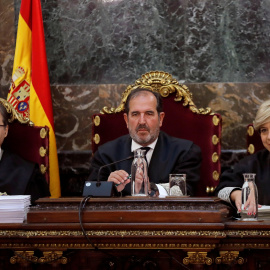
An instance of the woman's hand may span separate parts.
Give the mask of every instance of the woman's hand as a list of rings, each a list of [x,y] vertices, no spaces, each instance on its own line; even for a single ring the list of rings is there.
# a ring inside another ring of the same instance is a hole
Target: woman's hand
[[[256,215],[257,208],[256,207],[256,203],[255,196],[254,192],[251,192],[248,197],[248,199],[244,205],[244,210],[248,209],[247,210],[247,214],[250,215]],[[240,190],[234,190],[231,194],[230,196],[232,201],[235,202],[236,207],[239,213],[241,212],[242,208],[242,200],[241,195],[242,197],[242,191]],[[262,207],[260,206],[262,205],[258,205],[258,208]],[[252,188],[251,190],[253,190]]]
[[[249,183],[250,193],[248,196],[248,198],[244,205],[244,210],[248,209],[247,210],[247,214],[249,215],[253,215],[255,216],[257,211],[255,195],[255,191],[253,183]]]
[[[233,190],[235,191],[231,192],[230,199],[231,197],[231,202],[232,200],[235,204],[238,212],[241,212],[242,201],[241,198],[241,192],[242,194],[241,190]]]

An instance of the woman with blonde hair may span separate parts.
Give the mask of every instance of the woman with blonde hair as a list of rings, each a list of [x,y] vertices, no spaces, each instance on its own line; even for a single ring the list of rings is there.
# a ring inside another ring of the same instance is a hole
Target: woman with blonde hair
[[[235,165],[233,169],[229,169],[222,174],[220,182],[215,191],[217,196],[235,206],[238,212],[241,212],[242,201],[241,200],[241,188],[243,184],[244,180],[243,175],[245,173],[252,173],[256,174],[255,181],[258,191],[258,203],[261,205],[270,205],[270,99],[261,104],[257,112],[254,122],[254,126],[255,130],[259,132],[262,142],[265,148],[259,151],[252,155],[246,157],[242,159],[239,163]],[[253,214],[255,208],[252,207],[253,202],[251,200],[247,202],[246,207],[250,210],[249,214]]]

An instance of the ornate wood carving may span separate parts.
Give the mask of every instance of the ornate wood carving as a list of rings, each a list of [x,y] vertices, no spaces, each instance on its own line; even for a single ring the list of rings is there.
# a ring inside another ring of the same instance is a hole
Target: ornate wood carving
[[[216,264],[227,264],[231,265],[234,264],[238,264],[242,265],[245,261],[244,258],[240,257],[239,256],[239,251],[220,251],[220,257],[217,257],[215,260]]]
[[[165,210],[185,210],[187,211],[198,210],[202,211],[211,209],[211,211],[218,211],[225,208],[225,206],[220,199],[216,198],[209,198],[181,197],[177,198],[169,197],[163,199],[161,198],[148,198],[147,200],[138,198],[130,198],[125,197],[125,198],[96,199],[94,198],[89,200],[85,208],[90,211],[96,211],[94,210],[102,211],[111,210],[109,211],[120,210],[146,210],[150,211]],[[67,198],[68,199],[58,200],[39,199],[36,206],[31,207],[31,212],[48,210],[53,211],[63,208],[71,210],[78,210],[80,201],[80,198],[71,199]]]
[[[44,251],[43,253],[43,257],[37,258],[39,257],[34,256],[34,251],[15,251],[15,255],[10,258],[10,263],[13,264],[29,265],[30,263],[39,264],[55,264],[53,265],[62,264],[67,264],[68,260],[67,258],[62,256],[64,252],[60,251]]]
[[[15,120],[23,124],[27,124],[31,126],[35,125],[33,124],[35,123],[31,122],[29,118],[25,118],[15,110],[13,106],[6,100],[2,98],[0,98],[0,102],[6,109],[9,115],[9,120],[8,118],[9,123],[11,123]]]
[[[68,260],[67,258],[62,256],[63,254],[63,252],[61,251],[44,251],[43,253],[43,257],[40,257],[38,260],[38,262],[44,264],[44,263],[48,263],[59,264],[59,263],[63,264],[67,264]]]
[[[36,263],[38,262],[38,258],[35,256],[34,255],[34,251],[15,251],[15,255],[10,258],[10,263],[12,264],[16,264],[16,263],[24,265],[28,265],[30,263]]]
[[[208,107],[206,108],[197,108],[192,99],[192,94],[189,90],[187,86],[180,84],[177,80],[173,78],[171,74],[161,71],[150,71],[152,72],[145,73],[140,79],[136,80],[135,84],[129,85],[122,95],[122,99],[120,105],[116,108],[112,108],[104,107],[100,113],[106,113],[108,114],[120,112],[124,110],[125,105],[127,98],[131,91],[140,88],[144,88],[149,89],[153,91],[159,92],[163,97],[167,97],[170,93],[175,93],[175,101],[179,101],[183,100],[183,106],[188,106],[190,110],[194,113],[201,114],[210,114],[212,109]]]
[[[188,257],[186,257],[183,259],[183,263],[186,265],[191,264],[202,264],[211,265],[213,261],[212,260],[211,258],[207,257],[207,252],[187,252]]]
[[[201,230],[192,231],[188,230],[136,230],[124,230],[118,231],[120,230],[91,230],[86,232],[88,236],[101,237],[115,236],[116,237],[125,237],[129,236],[134,237],[139,237],[146,236],[144,237],[159,236],[165,237],[178,236],[183,236],[204,237],[211,237],[215,238],[220,237],[226,237],[226,235],[223,231]],[[38,231],[40,230],[30,231],[19,231],[15,230],[11,231],[7,230],[5,231],[0,231],[1,236],[10,237],[14,238],[15,237],[37,238],[42,236],[43,237],[74,237],[83,236],[83,231],[61,230],[46,230]],[[0,244],[0,247],[5,247],[5,245]]]

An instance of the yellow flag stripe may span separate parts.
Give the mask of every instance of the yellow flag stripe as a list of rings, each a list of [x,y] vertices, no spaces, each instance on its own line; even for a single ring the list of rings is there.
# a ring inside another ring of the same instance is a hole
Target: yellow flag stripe
[[[40,101],[32,84],[31,83],[30,90],[30,117],[31,121],[33,121],[35,125],[40,126],[48,126],[50,130],[49,135],[49,161],[50,169],[49,167],[50,173],[50,188],[51,196],[52,198],[56,198],[60,197],[61,193],[59,174],[60,173],[54,174],[52,173],[55,172],[59,172],[59,168],[57,156],[57,150],[55,136],[54,131],[48,119]]]
[[[13,70],[12,74],[14,74],[15,70],[20,66],[28,67],[27,73],[27,77],[26,78],[28,82],[31,82],[31,75],[32,47],[32,32],[28,25],[26,23],[21,15],[19,15],[19,18],[20,22],[18,26],[18,31],[16,43],[15,56],[14,61]]]

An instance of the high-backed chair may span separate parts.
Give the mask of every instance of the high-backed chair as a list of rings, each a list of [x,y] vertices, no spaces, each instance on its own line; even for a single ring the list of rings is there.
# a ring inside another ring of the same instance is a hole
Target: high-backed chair
[[[40,171],[44,174],[47,181],[49,184],[49,128],[46,126],[35,126],[29,119],[25,119],[19,114],[16,111],[10,103],[4,99],[0,98],[0,101],[4,106],[9,114],[9,128],[8,135],[5,139],[3,145],[2,144],[3,149],[8,149],[13,152],[17,154],[23,158],[29,161],[39,164]]]
[[[249,124],[247,127],[247,138],[246,136],[247,144],[247,153],[248,155],[253,154],[258,151],[264,149],[263,142],[262,144],[261,138],[258,132],[254,129],[253,124]]]
[[[123,116],[124,108],[126,100],[130,92],[135,89],[140,87],[147,88],[160,93],[163,98],[163,105],[165,114],[165,118],[161,129],[172,136],[190,140],[201,147],[203,159],[201,169],[201,178],[196,196],[207,196],[212,195],[219,181],[220,173],[220,157],[221,147],[220,143],[221,135],[221,115],[211,112],[210,108],[203,109],[203,108],[198,109],[193,102],[192,98],[192,94],[186,86],[181,84],[168,73],[160,71],[153,71],[145,74],[133,84],[128,86],[122,95],[122,99],[120,105],[116,108],[110,108],[104,107],[101,112],[92,116],[93,123],[92,128],[92,150],[94,154],[98,147],[106,142],[128,133],[128,131]]]

